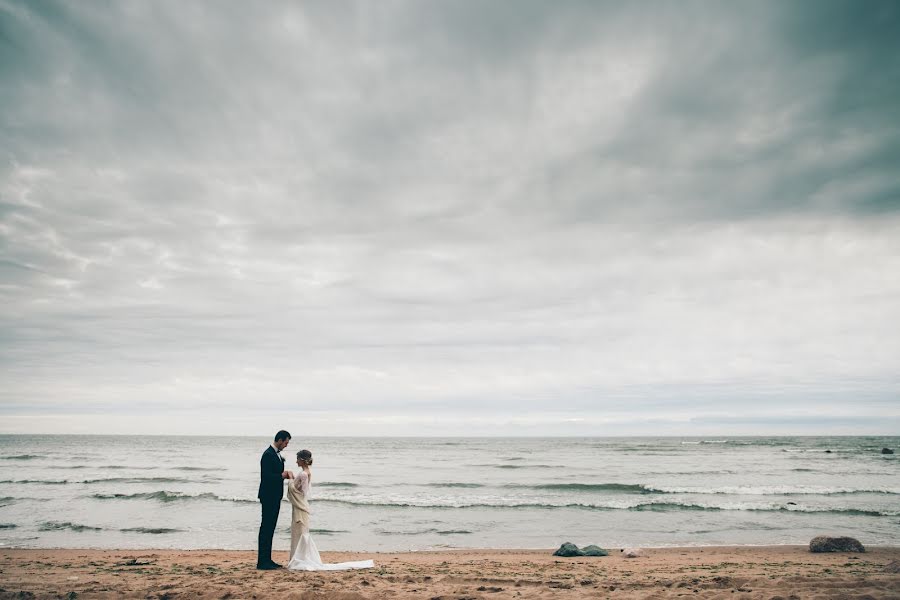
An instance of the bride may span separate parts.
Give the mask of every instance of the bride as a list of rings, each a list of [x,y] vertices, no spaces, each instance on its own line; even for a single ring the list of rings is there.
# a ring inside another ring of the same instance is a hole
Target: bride
[[[308,571],[374,568],[373,560],[326,564],[322,563],[318,550],[309,533],[310,515],[309,502],[312,476],[310,468],[313,463],[312,453],[305,449],[297,452],[297,463],[301,470],[288,486],[288,497],[292,506],[291,535],[291,558],[287,569]]]

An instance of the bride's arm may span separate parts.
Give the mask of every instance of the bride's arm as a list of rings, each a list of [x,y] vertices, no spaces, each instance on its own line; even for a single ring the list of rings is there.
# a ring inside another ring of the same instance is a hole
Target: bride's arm
[[[309,486],[308,481],[308,476],[305,471],[301,470],[295,477],[292,482],[292,484],[297,491],[299,491],[305,495],[308,491]]]
[[[304,495],[308,497],[309,495],[311,479],[311,471],[303,470],[300,475],[300,477],[298,477],[302,479],[302,491]]]

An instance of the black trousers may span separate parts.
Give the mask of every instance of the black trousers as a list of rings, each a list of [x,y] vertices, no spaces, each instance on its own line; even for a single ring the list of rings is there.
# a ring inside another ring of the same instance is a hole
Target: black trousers
[[[281,498],[268,498],[266,499],[260,499],[261,505],[261,523],[258,536],[258,555],[257,566],[264,565],[272,561],[271,557],[273,538],[280,510]]]

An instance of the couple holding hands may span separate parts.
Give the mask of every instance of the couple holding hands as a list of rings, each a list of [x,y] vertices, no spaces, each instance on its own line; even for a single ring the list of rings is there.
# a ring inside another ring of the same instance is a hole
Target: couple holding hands
[[[288,445],[291,439],[290,432],[282,430],[275,435],[274,442],[264,451],[260,460],[260,483],[258,497],[261,503],[262,515],[258,539],[258,551],[257,570],[271,570],[283,568],[271,559],[272,542],[284,493],[284,480],[288,481],[288,498],[292,506],[291,527],[291,545],[288,569],[306,571],[358,569],[375,567],[372,560],[328,564],[322,563],[319,553],[310,535],[310,512],[309,503],[312,478],[311,467],[313,463],[312,453],[305,449],[297,452],[297,465],[300,469],[297,474],[285,469],[285,460],[280,454]]]

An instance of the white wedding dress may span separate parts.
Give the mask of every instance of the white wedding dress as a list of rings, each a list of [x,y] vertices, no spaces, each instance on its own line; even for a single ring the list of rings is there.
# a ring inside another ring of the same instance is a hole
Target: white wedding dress
[[[288,569],[304,571],[327,571],[374,568],[374,560],[368,560],[326,564],[322,562],[319,552],[309,532],[308,506],[307,502],[310,497],[310,485],[309,476],[302,470],[289,486],[294,489],[289,489],[289,498],[295,508],[300,508],[301,512],[296,514],[305,517],[292,523],[292,527],[300,527],[300,533],[299,540],[288,565]]]

